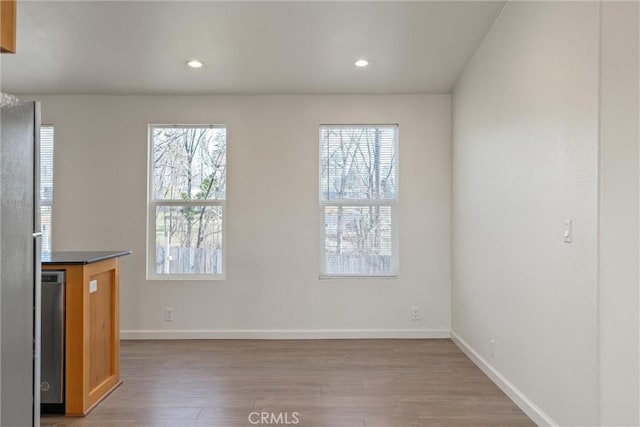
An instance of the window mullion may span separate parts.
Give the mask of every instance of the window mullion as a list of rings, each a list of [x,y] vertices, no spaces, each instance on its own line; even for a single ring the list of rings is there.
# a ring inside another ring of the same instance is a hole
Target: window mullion
[[[397,203],[396,199],[342,199],[338,200],[334,200],[322,201],[320,203],[321,206],[393,206]]]
[[[155,200],[149,201],[157,206],[223,206],[225,201],[223,200],[162,200]]]

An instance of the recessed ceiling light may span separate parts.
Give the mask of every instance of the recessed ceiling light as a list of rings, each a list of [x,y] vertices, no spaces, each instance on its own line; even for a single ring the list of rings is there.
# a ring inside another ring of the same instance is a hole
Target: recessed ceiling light
[[[192,68],[201,68],[203,65],[204,64],[200,61],[195,59],[193,59],[186,62],[187,65]]]
[[[365,59],[359,59],[354,62],[354,65],[357,67],[361,67],[359,68],[365,67],[369,65],[369,61]]]

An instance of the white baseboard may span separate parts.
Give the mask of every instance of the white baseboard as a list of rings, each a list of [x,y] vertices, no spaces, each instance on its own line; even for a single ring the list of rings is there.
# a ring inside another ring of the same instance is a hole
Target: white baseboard
[[[164,340],[195,339],[271,339],[275,340],[330,339],[427,339],[450,338],[449,330],[405,329],[365,329],[361,330],[122,330],[119,337],[124,340]]]
[[[559,426],[555,421],[542,410],[538,407],[523,393],[501,374],[476,351],[453,331],[450,331],[451,338],[456,345],[491,379],[517,406],[539,426],[546,426],[555,427]]]

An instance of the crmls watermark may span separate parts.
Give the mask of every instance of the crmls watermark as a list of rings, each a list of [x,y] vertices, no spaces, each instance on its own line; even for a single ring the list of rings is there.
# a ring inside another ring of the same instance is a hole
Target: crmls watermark
[[[264,411],[260,412],[251,412],[248,416],[249,423],[253,425],[296,425],[300,422],[299,413],[297,412],[269,412]]]

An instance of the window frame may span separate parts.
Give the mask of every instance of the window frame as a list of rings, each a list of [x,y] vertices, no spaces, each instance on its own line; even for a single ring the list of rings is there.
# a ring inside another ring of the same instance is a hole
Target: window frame
[[[154,153],[153,130],[157,128],[214,128],[225,129],[225,137],[228,142],[228,129],[226,124],[169,124],[153,123],[148,125],[147,148],[147,227],[146,280],[161,281],[214,281],[225,280],[227,270],[226,241],[227,237],[226,228],[226,207],[228,183],[228,177],[225,176],[225,199],[182,200],[176,199],[153,199],[154,190],[153,185],[153,163]],[[212,206],[220,207],[222,214],[221,238],[222,242],[222,274],[160,274],[155,272],[156,234],[156,223],[155,219],[156,209],[164,206],[183,206],[206,207]],[[228,147],[225,141],[225,155],[228,160]]]
[[[399,174],[399,166],[400,162],[399,151],[400,127],[398,123],[384,123],[340,124],[331,123],[318,125],[318,156],[317,167],[319,214],[319,276],[319,280],[344,279],[397,279],[399,275],[399,225],[398,210],[400,193]],[[321,176],[322,170],[322,155],[323,147],[322,132],[323,128],[370,128],[391,127],[395,128],[394,148],[395,152],[394,178],[396,185],[394,199],[357,199],[323,200]],[[325,210],[326,206],[347,207],[372,206],[389,206],[391,213],[391,230],[392,236],[391,248],[392,252],[390,261],[391,273],[387,274],[365,274],[361,273],[351,274],[331,274],[326,272],[326,235]]]

